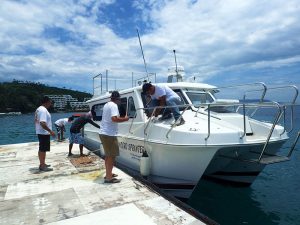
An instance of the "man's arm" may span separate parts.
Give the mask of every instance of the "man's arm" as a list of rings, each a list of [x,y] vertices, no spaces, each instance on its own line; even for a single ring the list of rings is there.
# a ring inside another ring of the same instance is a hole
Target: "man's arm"
[[[124,122],[129,120],[129,117],[128,116],[122,117],[114,116],[110,118],[113,120],[111,121],[116,122]]]
[[[88,123],[89,123],[98,128],[100,128],[100,126],[94,122],[90,119],[89,118]]]
[[[51,136],[55,137],[55,133],[49,128],[48,127],[46,123],[47,122],[41,121],[40,124],[43,129],[49,132]]]

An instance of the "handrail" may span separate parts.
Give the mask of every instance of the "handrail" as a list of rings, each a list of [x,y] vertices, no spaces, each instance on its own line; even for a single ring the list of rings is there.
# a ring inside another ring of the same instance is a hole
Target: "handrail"
[[[283,85],[285,86],[281,86],[271,87],[267,89],[269,90],[284,89],[289,88],[293,88],[295,90],[295,94],[292,101],[291,100],[290,104],[295,104],[295,102],[298,96],[299,92],[298,88],[294,85]]]
[[[93,96],[95,96],[96,92],[95,94],[95,89],[99,88],[100,87],[101,88],[100,95],[102,92],[102,74],[100,73],[94,76],[93,77]],[[96,78],[100,77],[101,81],[100,82],[100,86],[94,86],[96,85],[95,80]]]
[[[285,133],[283,132],[286,132],[286,106],[283,106],[283,128],[284,128],[282,132],[281,134],[280,132],[280,136]]]
[[[275,116],[274,120],[267,136],[267,138],[263,146],[259,156],[257,160],[255,160],[255,162],[260,163],[264,160],[263,157],[270,142],[272,136],[274,132],[275,128],[283,114],[283,109],[281,105],[277,102],[269,102],[267,103],[259,103],[258,105],[264,107],[276,107],[277,109],[277,113]],[[247,107],[257,107],[257,105],[258,104],[225,103],[220,104],[220,103],[212,103],[208,104],[203,104],[207,106],[208,128],[207,135],[205,138],[206,142],[209,138],[211,134],[211,114],[210,116],[212,106],[242,106],[243,108],[243,126],[244,132],[242,136],[239,138],[243,138],[246,134],[246,116],[245,112]],[[152,119],[154,115],[156,110],[160,108],[171,108],[181,106],[181,107],[184,105],[179,105],[177,106],[160,106],[145,108],[137,108],[135,114],[135,116],[136,116],[138,111],[141,110],[150,109],[154,109],[150,117],[144,130],[144,134],[148,137],[144,139],[145,143],[149,137],[149,136],[146,132],[146,131],[153,120]],[[300,137],[300,133],[299,131],[290,150],[286,158],[290,158],[290,157],[292,153],[295,149],[296,144],[297,144]],[[178,119],[180,119],[189,107],[191,107],[191,104],[187,104],[189,105],[185,105],[184,104],[185,108]],[[169,138],[169,135],[175,126],[173,124],[166,134],[166,138]],[[136,117],[135,117],[131,121],[130,129],[129,127],[129,132],[132,133],[131,131],[133,122]]]
[[[289,133],[294,129],[293,124],[294,126],[294,105],[292,105],[291,108],[291,121],[290,119],[291,126],[290,124],[291,127],[289,131],[286,132]]]
[[[250,104],[252,103],[247,104],[243,103],[244,104],[238,103],[206,103],[201,105],[207,105],[207,116],[208,120],[207,124],[208,128],[207,135],[204,140],[207,141],[211,134],[211,107],[214,106],[242,106],[243,108],[243,134],[239,137],[242,139],[246,134],[246,108],[249,107],[276,107],[278,111],[278,112],[274,121],[272,125],[272,129],[271,129],[263,149],[261,154],[263,154],[267,146],[272,134],[275,127],[283,114],[282,109],[279,103],[275,102],[267,102],[269,103]],[[154,109],[144,129],[144,135],[148,135],[146,131],[153,120],[154,115],[156,110],[160,108],[166,108],[181,107],[185,106],[185,108],[181,114],[180,117],[181,118],[187,109],[193,105],[190,104],[184,104],[186,105],[170,106],[159,106],[153,107],[141,108],[135,109],[137,110]],[[168,131],[166,135],[167,139],[169,137],[169,133],[172,131],[175,126],[172,125],[170,129]],[[131,131],[133,123],[133,122],[135,118],[134,117],[130,124],[129,132],[132,133]],[[137,111],[136,114],[134,115],[137,115]]]
[[[276,106],[278,110],[278,112],[275,118],[269,133],[267,138],[266,143],[265,143],[259,158],[258,161],[260,162],[265,151],[269,143],[271,137],[276,126],[282,115],[282,112],[280,104],[276,102],[270,102],[274,105],[260,103],[260,106]],[[208,112],[208,134],[206,138],[205,139],[206,142],[210,136],[210,105],[212,105],[212,104],[208,104],[208,108],[207,106]],[[245,111],[245,103],[242,104],[243,107],[243,114],[244,130],[244,134],[240,137],[242,138],[245,136],[246,132],[246,127],[245,116],[246,118]],[[240,104],[213,104],[214,105],[223,106],[227,106],[242,105]],[[252,104],[248,104],[251,106],[252,106]]]
[[[177,121],[178,120],[181,119],[186,110],[191,106],[189,105],[185,107],[185,108],[178,119],[176,120],[175,121],[174,123],[169,130],[166,135],[166,138],[168,138],[169,133],[172,131],[175,126],[175,125]]]
[[[285,130],[288,134],[289,133],[294,129],[294,112],[293,103],[294,105],[296,101],[299,94],[299,92],[298,88],[294,85],[283,85],[285,86],[269,87],[266,91],[279,89],[283,89],[290,88],[294,89],[295,93],[293,97],[291,102],[288,102],[288,104],[291,104],[291,112],[290,129],[288,130],[286,130],[285,111],[284,112],[284,122],[283,120],[284,126],[284,130],[282,134],[283,134]],[[257,111],[257,109],[256,109],[251,113],[250,117],[253,117],[254,115]],[[264,95],[263,98],[260,99],[260,102],[263,102],[266,95]],[[286,107],[286,105],[283,105],[283,107]],[[258,90],[254,90],[252,91],[256,91]],[[245,97],[244,95],[244,99],[245,101]]]
[[[176,107],[185,107],[187,108],[193,105],[191,104],[182,104],[184,105],[170,106],[158,106],[152,107],[142,108],[140,109],[145,109],[149,110],[150,109],[154,109],[151,115],[152,116],[150,116],[144,131],[144,134],[147,135],[145,132],[149,125],[152,120],[153,117],[156,110],[159,109],[173,108]],[[186,108],[184,111],[185,113]]]
[[[262,102],[262,98],[263,99],[265,95],[267,90],[267,85],[266,87],[265,83],[261,82],[257,82],[253,83],[249,83],[243,84],[233,85],[220,87],[214,88],[212,89],[215,90],[229,88],[233,88],[247,86],[262,85],[263,87],[263,92],[260,99],[261,99]],[[246,91],[249,92],[256,91],[261,91],[259,90],[254,90],[250,91]],[[244,93],[244,97],[245,99],[245,94],[246,92]]]
[[[287,104],[285,104],[283,105],[284,113],[284,122],[283,120],[284,126],[284,130],[281,135],[286,131],[288,133],[290,133],[294,128],[294,106],[293,106],[295,103],[299,94],[299,92],[298,88],[294,85],[283,85],[285,86],[282,86],[272,87],[267,90],[272,90],[283,89],[290,88],[294,89],[295,93],[293,97],[291,102],[288,102],[288,104],[291,104],[291,110],[290,129],[288,130],[286,130],[286,116],[285,118],[286,112],[286,108]]]
[[[287,157],[290,158],[291,155],[294,150],[297,143],[299,139],[300,133],[299,131],[298,134],[289,152]]]
[[[147,135],[146,131],[149,125],[152,120],[153,116],[154,115],[157,108],[158,107],[154,107],[154,109],[150,117],[149,118],[149,119],[146,126],[144,130],[144,135]],[[147,108],[150,109],[150,108],[151,107]]]
[[[258,102],[262,103],[266,94],[267,90],[267,85],[266,87],[265,83],[261,82],[258,82],[263,86],[264,90],[260,98],[260,101]],[[248,93],[257,91],[261,91],[259,90],[248,90],[250,91],[246,91],[244,92],[244,96],[243,98],[245,102],[246,99],[246,93],[248,92]],[[257,108],[251,113],[250,117],[252,117],[256,112],[258,108]]]
[[[115,90],[117,89],[116,85],[116,81],[130,81],[129,79],[124,78],[123,79],[121,75],[125,73],[127,74],[131,73],[131,80],[131,84],[127,83],[126,88],[128,88],[141,85],[145,79],[146,81],[148,76],[149,77],[155,77],[151,80],[155,80],[153,81],[156,82],[156,73],[150,73],[149,72],[147,76],[140,76],[140,74],[144,74],[145,72],[132,71],[122,70],[118,70],[115,69],[111,70],[106,70],[102,73],[96,74],[98,75],[93,76],[93,96],[98,96],[96,95],[102,94],[111,90]],[[99,84],[95,82],[96,78],[100,78],[100,84]],[[109,74],[113,73],[111,74],[117,73],[116,76],[108,76]],[[100,88],[100,93],[96,93],[95,90]],[[109,81],[112,82],[109,88]],[[110,87],[114,84],[114,88]],[[140,77],[136,78],[137,74]]]
[[[265,151],[269,143],[271,137],[273,133],[274,129],[278,122],[282,114],[282,111],[280,106],[279,103],[275,102],[272,103],[275,103],[278,107],[278,112],[276,117],[271,128],[265,144],[259,157],[258,162],[260,162]]]
[[[262,85],[263,89],[263,90],[262,94],[260,98],[260,102],[263,102],[263,100],[265,96],[267,91],[267,87],[265,83],[261,82],[254,82],[256,83],[252,83],[240,84],[236,85],[226,86],[215,88],[213,89],[219,90],[217,89],[233,88],[247,86],[251,86]],[[244,101],[246,98],[246,93],[258,91],[261,91],[261,89],[257,90],[253,90],[245,91],[243,97]],[[239,109],[239,107],[238,107],[236,111],[240,110]],[[254,113],[257,111],[255,110],[253,113]]]
[[[210,111],[210,106],[209,104],[207,108],[208,110],[208,134],[206,138],[205,139],[206,142],[210,136],[210,113],[211,109]]]
[[[266,107],[276,107],[281,111],[279,103],[275,102],[270,102],[266,103],[259,103],[258,105],[256,104],[250,104],[252,103],[247,104],[243,103],[244,104],[238,103],[206,103],[202,105],[207,105],[208,115],[208,134],[206,138],[204,139],[207,140],[210,136],[210,127],[211,119],[210,121],[211,116],[210,114],[211,110],[211,106],[243,106],[243,125],[244,123],[243,130],[243,135],[239,138],[243,138],[246,134],[246,117],[245,110],[246,106],[249,107],[259,107],[257,106]]]
[[[134,133],[132,132],[131,131],[131,127],[132,129],[134,119],[138,116],[137,115],[138,110],[142,109],[144,108],[137,108],[135,113],[134,118],[133,117],[129,128],[129,133],[132,134]]]
[[[240,140],[241,139],[246,135],[246,115],[245,104],[243,104],[243,118],[244,132],[242,136],[240,136]]]
[[[263,92],[260,98],[260,102],[263,102],[263,100],[266,94],[267,90],[267,85],[266,87],[265,83],[261,82],[259,82],[255,84],[261,84],[263,87]],[[259,90],[248,90],[250,91],[245,91],[244,94],[244,101],[246,98],[246,93],[254,92],[257,91],[261,91]]]

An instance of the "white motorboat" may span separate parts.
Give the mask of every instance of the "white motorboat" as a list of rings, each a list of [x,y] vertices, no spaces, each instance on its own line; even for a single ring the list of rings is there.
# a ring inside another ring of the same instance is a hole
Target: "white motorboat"
[[[117,159],[117,164],[139,174],[142,154],[146,151],[149,156],[150,163],[148,180],[175,196],[186,198],[190,196],[195,186],[202,177],[207,177],[250,185],[267,164],[289,160],[299,137],[299,131],[295,139],[294,145],[290,147],[290,151],[284,156],[276,155],[283,144],[289,139],[286,125],[279,124],[286,113],[287,106],[292,109],[298,94],[297,87],[291,87],[295,92],[293,99],[289,104],[282,105],[276,102],[265,102],[264,98],[267,88],[263,83],[263,96],[257,103],[247,103],[234,100],[216,99],[216,93],[220,91],[217,87],[202,83],[176,82],[175,83],[165,83],[181,97],[182,104],[180,107],[181,115],[186,122],[180,126],[175,126],[173,117],[168,119],[154,118],[153,113],[149,116],[149,111],[157,109],[147,107],[145,97],[142,93],[141,85],[125,89],[119,90],[121,97],[120,114],[129,116],[131,120],[119,124],[118,138],[120,150],[120,155]],[[99,150],[99,154],[103,157],[104,153],[98,134],[98,129],[87,124],[84,129],[85,145],[93,151]],[[95,111],[96,115],[93,119],[100,124],[104,104],[110,100],[110,93],[106,92],[87,101],[91,110]],[[265,122],[254,118],[261,108],[272,109],[275,113],[272,118],[274,122]],[[179,82],[183,79],[177,72],[175,76],[170,73],[168,78],[169,82],[176,78]],[[101,91],[103,86],[101,82]]]

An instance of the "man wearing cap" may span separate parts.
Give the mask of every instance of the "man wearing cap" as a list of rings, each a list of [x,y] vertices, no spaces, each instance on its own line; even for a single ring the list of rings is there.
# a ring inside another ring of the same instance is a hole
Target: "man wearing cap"
[[[68,156],[72,156],[73,155],[72,152],[73,143],[78,144],[79,144],[80,154],[80,156],[84,156],[83,151],[84,138],[83,137],[80,131],[84,126],[87,123],[89,123],[98,128],[100,128],[100,126],[91,120],[92,116],[92,112],[91,111],[81,116],[75,120],[70,128],[69,147],[69,152]]]
[[[115,161],[115,159],[119,154],[119,147],[117,138],[118,128],[118,123],[127,121],[130,119],[126,116],[124,117],[120,117],[118,106],[121,102],[120,99],[120,95],[118,91],[113,91],[111,94],[111,100],[104,105],[103,110],[101,125],[99,132],[100,139],[104,149],[105,155],[105,166],[106,170],[105,183],[118,183],[122,180],[116,178],[117,174],[113,174],[112,172]]]
[[[161,84],[152,85],[151,83],[145,83],[142,88],[143,89],[143,93],[147,95],[150,95],[152,100],[158,100],[158,105],[161,106],[171,106],[171,110],[173,114],[175,120],[174,125],[178,126],[184,124],[185,122],[184,120],[181,116],[178,105],[182,104],[181,103],[181,100],[179,96],[170,88],[167,85]],[[160,113],[162,109],[163,108],[157,108],[155,112],[155,117],[157,117]]]

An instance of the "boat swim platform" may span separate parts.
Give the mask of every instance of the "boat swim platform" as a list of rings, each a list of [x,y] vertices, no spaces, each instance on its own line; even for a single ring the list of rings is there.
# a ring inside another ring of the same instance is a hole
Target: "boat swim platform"
[[[73,146],[73,156],[68,158],[68,141],[61,142],[51,141],[51,151],[47,153],[46,163],[51,165],[54,171],[42,172],[38,170],[38,142],[4,145],[0,145],[0,225],[24,224],[33,225],[37,224],[66,225],[87,224],[92,225],[96,224],[111,225],[188,225],[216,224],[210,223],[193,215],[164,197],[160,193],[136,179],[114,167],[114,172],[123,180],[119,183],[111,184],[104,183],[105,169],[103,160],[84,148],[84,152],[87,156],[79,157],[78,145]]]

